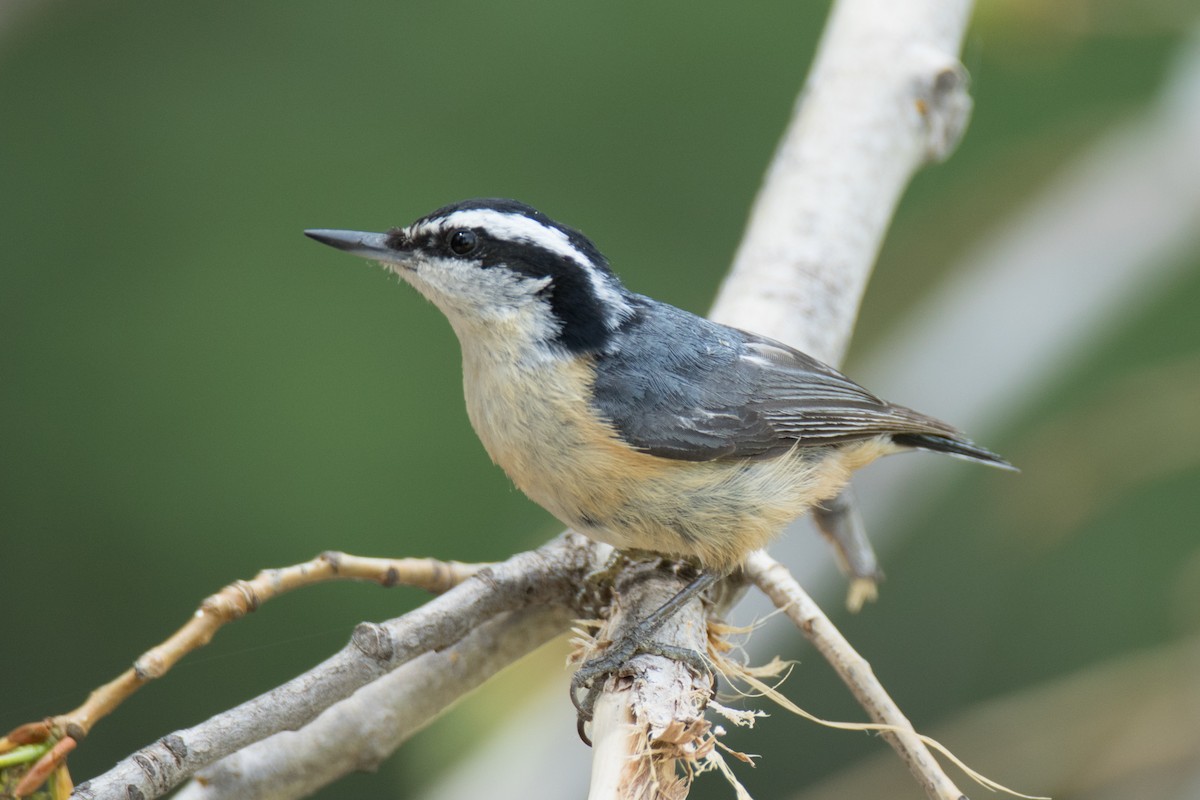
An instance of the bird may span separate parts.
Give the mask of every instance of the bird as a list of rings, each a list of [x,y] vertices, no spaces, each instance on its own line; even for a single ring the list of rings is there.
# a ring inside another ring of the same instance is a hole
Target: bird
[[[488,454],[520,490],[570,528],[624,552],[682,559],[701,572],[678,597],[644,621],[642,633],[650,632],[695,593],[737,568],[748,553],[766,546],[793,520],[839,494],[855,471],[885,455],[912,450],[932,451],[1008,469],[1007,460],[967,439],[950,424],[881,399],[827,364],[773,339],[713,321],[627,289],[598,248],[584,234],[523,203],[511,199],[479,198],[448,204],[404,226],[377,233],[328,229],[305,230],[307,237],[380,264],[426,297],[446,316],[460,343],[467,416]],[[630,656],[637,643],[616,652],[616,661]]]

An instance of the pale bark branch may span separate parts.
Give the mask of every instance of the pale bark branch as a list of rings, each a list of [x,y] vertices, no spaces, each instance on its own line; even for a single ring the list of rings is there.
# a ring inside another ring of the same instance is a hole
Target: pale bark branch
[[[764,552],[758,550],[747,559],[745,569],[750,580],[780,608],[829,663],[875,722],[899,729],[882,734],[905,762],[916,779],[932,800],[961,800],[964,796],[944,772],[906,718],[875,676],[868,662],[858,654],[840,632],[784,567]]]
[[[618,675],[609,677],[597,703],[597,713],[593,722],[593,761],[589,800],[616,800],[660,797],[677,783],[674,759],[651,749],[668,731],[695,730],[703,725],[705,705],[714,688],[712,674],[697,674],[682,662],[661,656],[642,654],[631,659]],[[624,571],[616,581],[617,602],[614,616],[598,635],[598,639],[617,639],[678,592],[684,581],[649,564],[640,564]],[[703,603],[697,600],[669,620],[655,635],[655,641],[701,654],[707,652],[707,621]]]
[[[914,172],[929,161],[948,157],[965,129],[971,109],[966,73],[957,59],[971,9],[971,0],[841,0],[833,6],[812,70],[751,212],[745,236],[712,311],[713,319],[778,338],[830,364],[840,363],[846,351],[869,275],[896,205]]]
[[[571,623],[570,609],[564,605],[536,606],[502,614],[480,625],[450,647],[423,654],[330,707],[299,731],[283,731],[243,749],[202,771],[174,797],[178,800],[278,800],[306,796],[352,771],[372,771],[407,740],[460,699],[507,666],[560,633]]]
[[[498,614],[537,605],[573,607],[581,574],[591,565],[591,547],[581,536],[567,533],[535,551],[522,553],[491,567],[409,614],[384,623],[359,624],[349,644],[329,659],[283,685],[193,727],[170,734],[126,758],[104,774],[77,787],[73,796],[90,800],[159,797],[200,768],[275,733],[302,728],[326,708],[374,680],[425,653],[450,646]]]

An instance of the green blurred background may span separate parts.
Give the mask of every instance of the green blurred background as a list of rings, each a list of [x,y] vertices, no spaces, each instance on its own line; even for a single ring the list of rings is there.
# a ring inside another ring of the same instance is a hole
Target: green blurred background
[[[299,234],[306,226],[383,230],[464,196],[516,196],[586,230],[633,288],[700,312],[707,307],[737,244],[749,206],[812,56],[828,3],[402,3],[13,1],[0,8],[0,310],[0,729],[69,708],[183,621],[202,597],[233,579],[330,550],[484,561],[537,545],[560,528],[491,466],[464,416],[456,341],[439,313],[378,269],[319,247]],[[1019,481],[962,468],[951,491],[884,557],[889,578],[881,603],[842,623],[919,726],[950,722],[985,701],[1195,636],[1200,618],[1200,365],[1200,236],[1182,251],[1155,302],[1114,323],[987,442],[1027,468]],[[1196,15],[1189,3],[1085,0],[1059,5],[997,0],[980,6],[964,51],[977,108],[964,144],[948,163],[920,174],[901,207],[866,299],[852,358],[876,345],[969,247],[1017,209],[1087,143],[1150,105]],[[102,723],[70,762],[77,780],[95,775],[135,748],[267,689],[339,648],[357,620],[391,618],[425,599],[413,590],[331,584],[268,605]],[[562,645],[506,677],[506,692],[479,694],[398,753],[377,776],[352,776],[323,796],[412,797],[454,765],[566,652]],[[881,747],[875,739],[819,729],[778,715],[734,743],[765,757],[757,771],[738,770],[757,798],[786,796],[842,771]],[[824,716],[859,718],[835,680],[817,669],[790,684],[801,702]],[[998,777],[1026,790],[1049,791],[1016,767]],[[718,778],[706,778],[695,796],[730,797]],[[920,796],[903,783],[891,797]]]

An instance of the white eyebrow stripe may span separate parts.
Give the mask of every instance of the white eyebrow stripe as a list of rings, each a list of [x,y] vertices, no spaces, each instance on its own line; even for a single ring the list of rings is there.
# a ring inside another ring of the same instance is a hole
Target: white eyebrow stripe
[[[491,235],[501,240],[534,244],[573,261],[584,267],[594,267],[592,260],[574,246],[567,235],[557,228],[545,225],[522,214],[496,211],[489,209],[467,209],[453,212],[449,215],[432,221],[424,227],[442,231],[452,228],[483,228]]]
[[[583,269],[599,298],[607,310],[605,325],[610,329],[616,329],[625,318],[632,314],[632,309],[622,294],[601,272],[598,265],[572,244],[566,233],[555,227],[544,224],[519,213],[497,211],[492,209],[481,208],[459,210],[410,229],[410,236],[425,231],[443,232],[455,228],[482,228],[492,236],[507,241],[533,244],[575,262]]]

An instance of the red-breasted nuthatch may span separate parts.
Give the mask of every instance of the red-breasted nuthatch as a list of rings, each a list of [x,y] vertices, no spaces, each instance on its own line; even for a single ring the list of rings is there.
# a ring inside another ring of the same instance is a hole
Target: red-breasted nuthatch
[[[526,494],[569,527],[617,548],[689,559],[707,572],[700,585],[737,567],[746,554],[767,544],[793,519],[840,492],[853,471],[883,455],[916,448],[941,452],[1006,468],[1004,459],[970,442],[948,424],[882,400],[832,368],[782,343],[708,320],[626,289],[590,239],[528,206],[511,200],[479,199],[452,204],[387,234],[313,229],[305,233],[319,242],[377,261],[419,290],[447,316],[462,346],[465,398],[471,422],[490,456]]]

